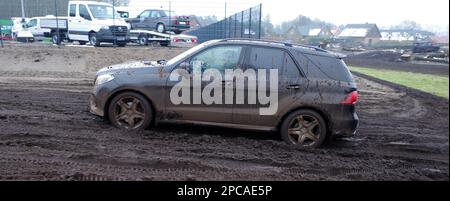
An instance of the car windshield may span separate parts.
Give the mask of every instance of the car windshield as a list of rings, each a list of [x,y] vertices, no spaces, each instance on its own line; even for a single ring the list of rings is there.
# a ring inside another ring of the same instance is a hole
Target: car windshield
[[[186,57],[187,56],[197,51],[210,44],[217,42],[219,40],[213,40],[206,42],[196,46],[177,56],[167,62],[166,65],[172,65],[180,61]]]
[[[108,19],[119,18],[120,16],[121,15],[116,12],[114,17],[114,10],[112,6],[104,5],[95,5],[91,4],[90,3],[89,8],[94,18],[103,19]]]

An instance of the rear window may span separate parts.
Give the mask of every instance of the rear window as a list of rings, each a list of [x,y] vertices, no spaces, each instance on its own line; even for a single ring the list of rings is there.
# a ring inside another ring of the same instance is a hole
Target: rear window
[[[337,59],[339,58],[332,57],[313,55],[304,55],[309,58],[311,62],[325,74],[329,77],[335,80],[350,82],[354,81],[353,80],[352,76],[345,63],[342,59]]]
[[[251,50],[247,63],[249,68],[258,69],[281,69],[283,62],[284,57],[284,53],[282,50],[273,48],[256,47],[252,47]]]

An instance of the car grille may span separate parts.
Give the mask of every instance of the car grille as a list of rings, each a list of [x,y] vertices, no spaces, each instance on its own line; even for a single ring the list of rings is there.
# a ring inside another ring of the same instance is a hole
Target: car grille
[[[126,36],[128,32],[128,28],[125,26],[110,26],[110,29],[113,34],[117,36]]]

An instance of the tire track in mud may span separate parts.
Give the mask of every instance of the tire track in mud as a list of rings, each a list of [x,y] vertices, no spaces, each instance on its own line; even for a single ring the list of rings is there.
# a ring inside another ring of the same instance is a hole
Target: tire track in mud
[[[406,119],[399,116],[382,114],[360,111],[362,121],[359,135],[348,139],[338,139],[323,150],[308,150],[287,146],[271,133],[262,133],[229,129],[218,129],[195,126],[162,125],[138,135],[117,130],[102,119],[92,116],[88,111],[87,105],[88,91],[84,90],[77,92],[51,89],[47,84],[40,83],[34,86],[42,90],[29,90],[27,86],[7,85],[1,93],[8,95],[0,97],[1,108],[0,112],[1,140],[0,147],[2,170],[3,179],[93,180],[176,180],[219,179],[258,180],[262,179],[289,180],[346,180],[427,179],[448,180],[448,137],[441,133],[432,126],[417,127],[420,123]],[[370,108],[375,109],[383,97],[366,97],[362,92],[361,108]],[[365,98],[370,100],[370,105],[364,105]],[[410,105],[406,105],[403,110],[407,111]],[[435,143],[427,145],[421,142]],[[14,102],[8,97],[15,97]],[[80,171],[68,171],[75,169]]]

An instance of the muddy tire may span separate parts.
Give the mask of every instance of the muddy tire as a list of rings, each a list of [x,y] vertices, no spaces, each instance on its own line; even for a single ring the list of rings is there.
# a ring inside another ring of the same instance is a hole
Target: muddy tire
[[[121,129],[128,130],[143,130],[149,127],[153,119],[153,111],[151,106],[147,99],[141,95],[133,92],[125,92],[118,95],[111,100],[108,111],[109,120],[117,127]]]
[[[326,122],[321,115],[316,112],[312,110],[298,110],[289,115],[283,122],[280,128],[280,133],[283,140],[287,143],[291,145],[313,148],[318,148],[323,144],[327,137],[327,126]]]
[[[89,41],[91,45],[96,47],[100,46],[100,42],[97,37],[96,33],[91,33],[89,36]]]

